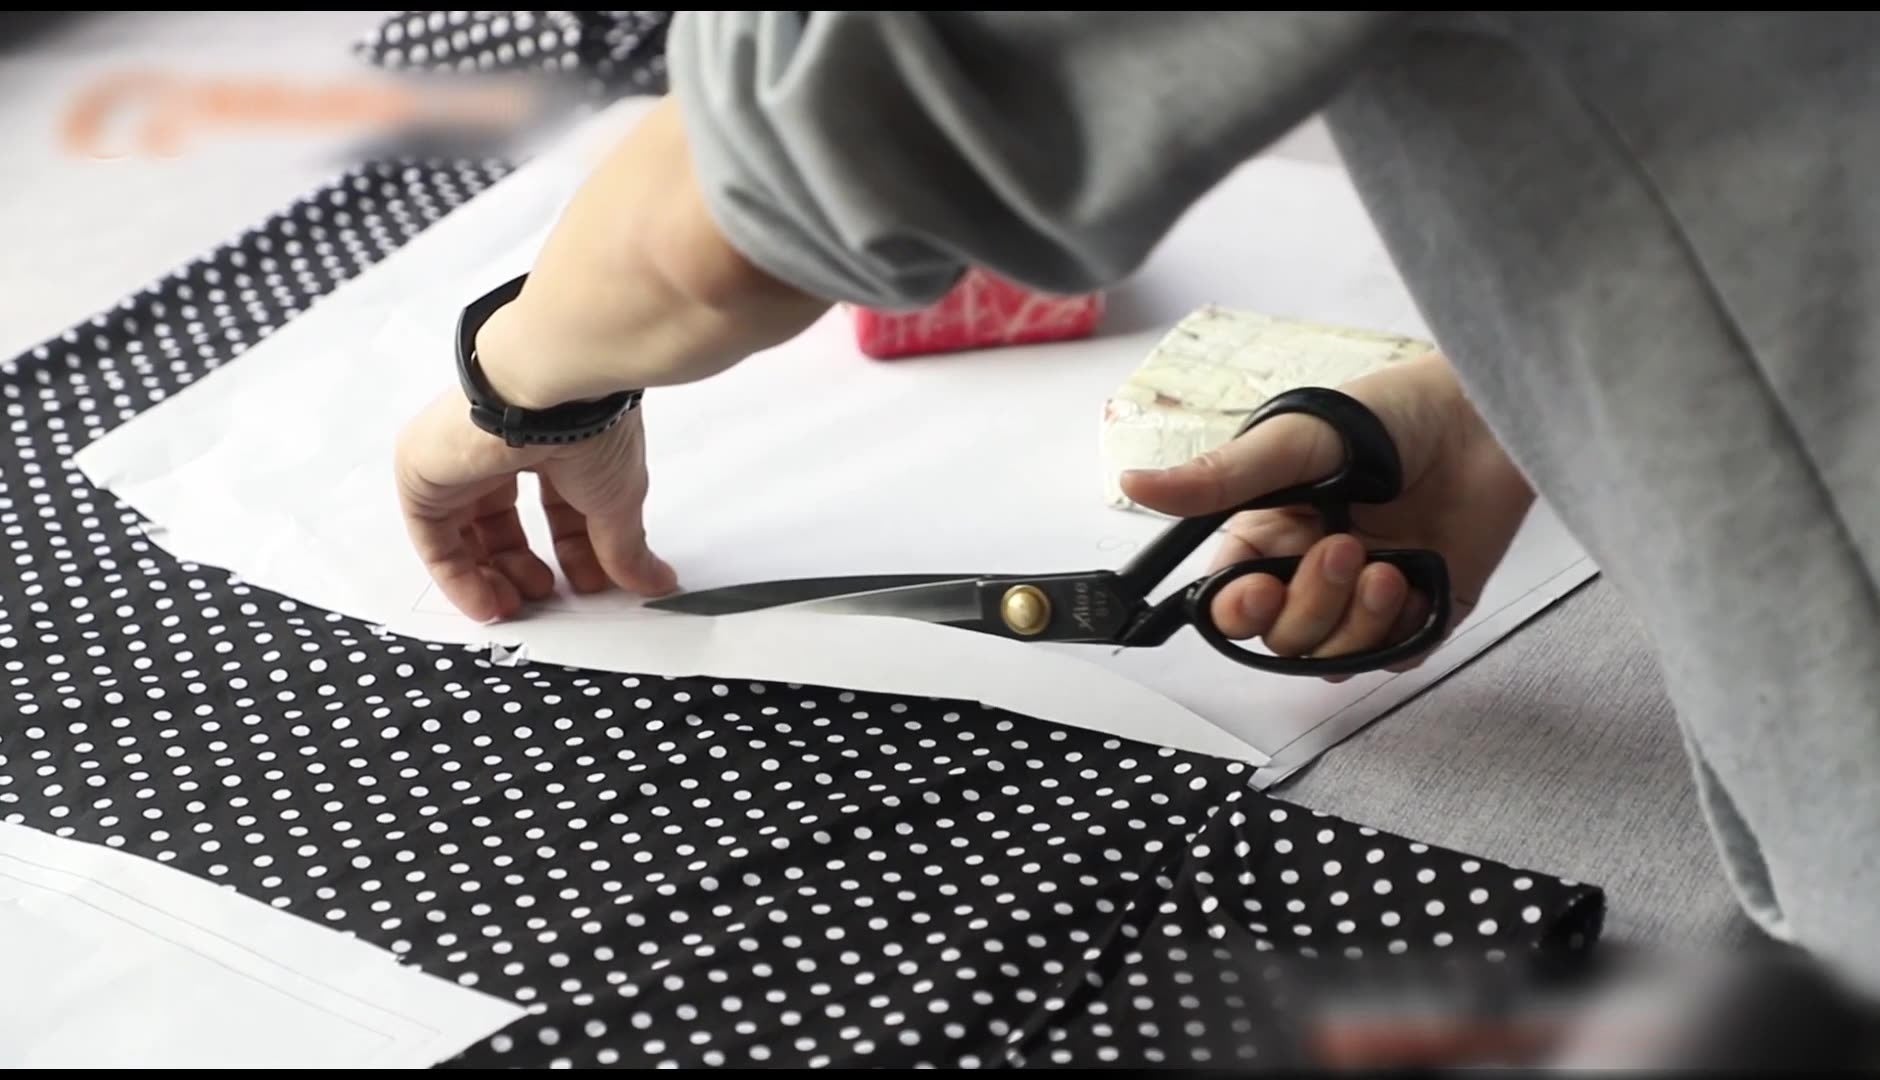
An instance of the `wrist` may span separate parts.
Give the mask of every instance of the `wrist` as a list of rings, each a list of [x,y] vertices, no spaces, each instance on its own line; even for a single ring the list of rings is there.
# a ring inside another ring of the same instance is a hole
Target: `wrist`
[[[695,178],[675,102],[662,103],[605,161],[574,198],[537,259],[522,295],[490,317],[478,338],[495,389],[522,407],[535,408],[632,389],[697,381],[797,335],[828,310],[829,303],[807,295],[766,274],[737,251],[714,221]]]
[[[556,330],[556,323],[533,317],[520,297],[493,312],[476,335],[477,358],[488,387],[503,403],[530,410],[541,410],[571,402],[593,400],[629,387],[610,375],[607,365]]]
[[[477,352],[492,390],[505,401],[522,408],[541,409],[571,401],[600,398],[620,391],[693,382],[727,369],[754,352],[778,345],[802,332],[827,310],[827,304],[779,294],[753,294],[740,304],[707,305],[662,285],[616,292],[613,301],[537,282],[533,277],[518,298],[493,312],[476,335]],[[608,314],[628,307],[639,309],[631,314]]]

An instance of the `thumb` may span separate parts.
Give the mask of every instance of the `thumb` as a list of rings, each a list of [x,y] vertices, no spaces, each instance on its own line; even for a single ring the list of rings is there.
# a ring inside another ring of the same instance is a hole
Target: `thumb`
[[[1339,468],[1343,453],[1341,440],[1328,424],[1305,414],[1281,414],[1183,464],[1164,469],[1128,470],[1120,478],[1122,489],[1131,500],[1150,509],[1180,517],[1193,517],[1230,509],[1248,501],[1294,485],[1321,479]]]

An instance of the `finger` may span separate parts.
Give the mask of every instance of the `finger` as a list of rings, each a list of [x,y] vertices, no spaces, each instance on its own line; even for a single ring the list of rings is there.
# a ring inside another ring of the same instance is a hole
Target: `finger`
[[[1244,640],[1261,636],[1267,632],[1285,605],[1287,588],[1279,579],[1267,574],[1251,574],[1232,581],[1221,589],[1211,604],[1210,611],[1216,626],[1230,640]]]
[[[1422,591],[1408,590],[1404,603],[1389,635],[1389,640],[1395,642],[1407,640],[1417,632],[1429,618],[1431,611],[1431,601]],[[1429,657],[1432,648],[1398,663],[1389,666],[1388,670],[1399,673],[1410,671],[1421,665]]]
[[[1123,492],[1132,500],[1150,509],[1185,517],[1221,511],[1263,495],[1328,475],[1337,468],[1343,455],[1338,437],[1326,423],[1301,414],[1284,414],[1260,424],[1251,431],[1188,462],[1166,470],[1129,470],[1120,477]]]
[[[1322,524],[1316,513],[1297,513],[1280,510],[1243,512],[1230,518],[1226,526],[1227,539],[1218,549],[1210,572],[1249,558],[1297,556],[1303,555],[1325,536]]]
[[[431,512],[406,501],[404,511],[407,532],[415,551],[435,585],[451,604],[468,617],[479,622],[489,622],[501,616],[496,595],[482,573],[482,563],[457,516]]]
[[[566,501],[547,479],[543,478],[541,482],[543,504],[557,559],[572,588],[579,593],[589,594],[604,591],[612,584],[606,571],[602,568],[589,535],[587,518]]]
[[[1377,648],[1399,639],[1391,637],[1410,591],[1407,580],[1397,567],[1384,563],[1373,563],[1363,568],[1357,579],[1354,602],[1347,607],[1342,621],[1313,652],[1314,657],[1345,656]]]
[[[503,572],[491,565],[479,566],[479,574],[486,586],[492,599],[497,619],[510,619],[520,613],[524,605],[524,601],[514,582]]]
[[[513,613],[520,605],[510,601],[515,587],[503,588],[498,580],[504,576],[486,563],[483,536],[473,525],[483,499],[508,491],[513,504],[513,470],[507,457],[489,452],[490,441],[468,425],[461,409],[461,395],[445,391],[400,434],[395,460],[396,489],[408,535],[428,575],[451,604],[470,618],[487,623]]]
[[[471,523],[467,523],[459,527],[459,535],[461,536],[464,548],[475,561],[480,565],[488,562],[488,554],[481,536]]]
[[[551,595],[554,587],[554,574],[545,562],[531,550],[516,508],[511,504],[478,516],[474,523],[474,530],[484,550],[486,561],[500,571],[512,582],[521,596],[528,600],[542,600]]]
[[[1255,511],[1235,515],[1227,524],[1226,535],[1215,552],[1209,572],[1213,573],[1237,563],[1263,558],[1304,555],[1323,535],[1315,514],[1300,515],[1285,511]],[[1285,604],[1286,584],[1271,575],[1255,574],[1233,580],[1216,595],[1210,609],[1217,627],[1231,640],[1243,640],[1265,634]]]
[[[1365,552],[1361,543],[1346,533],[1326,538],[1308,552],[1289,585],[1286,605],[1264,638],[1269,648],[1278,656],[1301,656],[1312,652],[1338,626],[1351,602],[1356,580],[1364,564]]]
[[[450,598],[452,586],[476,597],[477,610],[473,611],[462,604],[457,604],[466,614],[485,623],[512,618],[521,611],[522,603],[517,587],[502,571],[492,564],[478,529],[472,524],[465,524],[458,529],[463,551],[467,553],[470,569],[463,580],[450,587],[440,581],[440,589]]]
[[[467,617],[481,623],[488,623],[507,617],[514,610],[504,604],[491,578],[500,577],[483,564],[470,560],[459,562],[454,560],[445,564],[431,564],[430,572],[434,581],[447,600]]]
[[[1257,637],[1266,631],[1283,606],[1285,597],[1285,584],[1269,574],[1253,574],[1230,581],[1215,597],[1210,606],[1210,613],[1217,629],[1230,640],[1242,640]],[[1210,573],[1234,564],[1262,558],[1264,552],[1245,538],[1246,529],[1230,530],[1217,549]]]
[[[540,601],[549,598],[554,593],[554,574],[544,561],[532,552],[525,549],[501,552],[493,556],[491,564],[511,583],[527,601]]]
[[[1234,564],[1264,557],[1262,549],[1231,528],[1223,537],[1216,551],[1209,570],[1212,573]]]
[[[596,557],[609,578],[624,589],[645,596],[663,596],[677,587],[677,576],[673,568],[653,553],[647,545],[646,536],[638,513],[589,517],[588,532]]]
[[[671,567],[649,550],[643,523],[643,506],[648,486],[637,410],[602,441],[578,457],[570,457],[555,474],[555,488],[571,507],[585,516],[587,536],[596,560],[608,579],[623,588],[644,595],[664,595],[677,587],[677,576]]]

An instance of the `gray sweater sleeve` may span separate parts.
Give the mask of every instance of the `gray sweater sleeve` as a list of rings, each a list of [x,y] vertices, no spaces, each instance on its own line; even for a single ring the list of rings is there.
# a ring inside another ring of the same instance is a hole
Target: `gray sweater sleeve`
[[[1137,267],[1186,209],[1237,165],[1319,109],[1398,16],[1391,12],[745,12],[680,12],[667,43],[674,93],[681,99],[708,204],[733,243],[753,262],[788,282],[827,299],[894,308],[919,307],[941,296],[968,266],[983,267],[1045,291],[1078,292],[1113,284]]]
[[[1322,108],[1356,184],[1429,325],[1498,435],[1650,629],[1724,863],[1744,905],[1773,936],[1806,946],[1880,987],[1880,469],[1880,312],[1880,208],[1869,181],[1880,158],[1880,24],[1870,13],[1460,12],[851,13],[686,12],[674,21],[669,55],[711,207],[737,247],[777,276],[831,299],[905,308],[937,299],[968,265],[988,268],[1040,288],[1078,292],[1128,276],[1197,197],[1268,142]]]

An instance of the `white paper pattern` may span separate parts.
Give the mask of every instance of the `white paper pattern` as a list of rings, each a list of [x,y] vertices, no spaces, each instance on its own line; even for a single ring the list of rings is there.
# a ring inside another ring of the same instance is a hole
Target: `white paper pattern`
[[[526,1015],[524,1008],[399,964],[391,953],[153,861],[0,822],[0,1068],[428,1068]]]
[[[632,672],[703,674],[977,700],[1030,715],[1264,765],[1277,750],[1302,761],[1461,663],[1594,572],[1546,508],[1536,511],[1472,620],[1435,661],[1415,674],[1364,676],[1339,685],[1255,673],[1224,660],[1190,632],[1157,649],[1133,651],[1023,643],[897,620],[770,613],[711,620],[642,610],[627,596],[565,597],[512,624],[481,628],[442,604],[409,551],[390,486],[391,445],[401,424],[451,379],[451,333],[461,304],[526,267],[598,145],[632,119],[621,108],[431,229],[226,368],[80,452],[83,471],[156,522],[155,540],[180,557],[235,570],[252,583],[426,639],[525,646],[530,660]],[[1337,169],[1266,159],[1241,169],[1189,215],[1135,281],[1111,295],[1109,330],[1093,340],[874,363],[860,356],[839,311],[795,340],[710,381],[650,393],[644,406],[653,476],[647,524],[654,545],[691,589],[791,576],[907,572],[1039,572],[1119,565],[1165,523],[1105,505],[1099,442],[1103,404],[1174,323],[1203,302],[1409,334],[1424,334],[1355,197]],[[1210,553],[1205,545],[1169,585],[1197,576]],[[549,552],[541,516],[525,514],[525,529]]]

